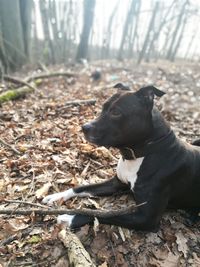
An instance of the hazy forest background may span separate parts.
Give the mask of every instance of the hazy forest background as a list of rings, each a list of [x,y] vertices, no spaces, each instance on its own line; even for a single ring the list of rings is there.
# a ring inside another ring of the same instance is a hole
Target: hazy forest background
[[[98,198],[76,198],[56,203],[51,207],[42,204],[43,197],[49,194],[65,190],[78,185],[101,182],[114,176],[120,152],[115,149],[95,146],[85,140],[80,126],[96,117],[106,99],[119,90],[113,87],[118,83],[122,83],[133,91],[151,84],[167,93],[161,99],[155,99],[155,103],[175,132],[181,139],[190,143],[200,137],[200,0],[194,0],[0,0],[0,267],[46,266],[61,267],[132,267],[195,267],[200,266],[200,218],[198,214],[190,215],[184,211],[166,211],[160,223],[158,231],[154,233],[139,232],[108,225],[99,225],[96,219],[94,226],[85,225],[73,233],[67,229],[63,234],[60,225],[56,224],[58,209],[90,209],[89,213],[100,209],[110,214],[111,210],[119,210],[133,205],[133,198],[127,195]]]
[[[6,1],[0,0],[0,58],[4,71],[15,70],[24,64],[42,62],[46,64],[65,63],[70,63],[83,59],[95,60],[102,59],[114,59],[122,60],[127,58],[139,63],[143,61],[156,61],[159,59],[164,59],[172,61],[176,59],[198,60],[200,51],[198,40],[200,35],[200,22],[199,5],[198,1],[184,0],[157,1],[133,0],[98,1],[92,0],[79,1],[71,0],[47,0],[43,1],[21,0],[8,0]]]

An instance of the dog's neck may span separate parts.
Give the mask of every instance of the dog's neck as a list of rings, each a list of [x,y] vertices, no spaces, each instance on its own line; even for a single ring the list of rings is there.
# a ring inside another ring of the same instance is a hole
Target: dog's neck
[[[161,113],[155,108],[152,111],[152,119],[153,125],[152,130],[147,139],[143,141],[136,144],[130,144],[126,146],[124,146],[120,148],[120,152],[122,156],[122,158],[128,160],[135,159],[141,157],[143,157],[151,153],[153,153],[159,149],[162,149],[166,143],[166,142],[170,142],[170,139],[174,139],[175,137],[174,133],[173,132],[170,128],[170,127],[163,117]]]

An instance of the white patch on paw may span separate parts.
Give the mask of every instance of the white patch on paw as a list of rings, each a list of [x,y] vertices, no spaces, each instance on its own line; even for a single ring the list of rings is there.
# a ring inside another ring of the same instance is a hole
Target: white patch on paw
[[[52,194],[45,197],[42,201],[42,203],[50,205],[54,203],[56,201],[63,199],[65,201],[71,198],[76,196],[77,195],[74,191],[73,189],[69,189],[63,192]]]
[[[67,190],[62,192],[49,195],[45,197],[42,201],[42,203],[49,205],[51,205],[55,202],[62,199],[65,201],[73,197],[79,196],[82,197],[92,196],[92,194],[86,192],[76,193],[75,193],[73,189],[69,189]]]
[[[63,215],[59,215],[57,218],[57,223],[60,224],[65,224],[70,227],[72,223],[73,219],[75,216],[76,215],[72,215],[64,214]]]

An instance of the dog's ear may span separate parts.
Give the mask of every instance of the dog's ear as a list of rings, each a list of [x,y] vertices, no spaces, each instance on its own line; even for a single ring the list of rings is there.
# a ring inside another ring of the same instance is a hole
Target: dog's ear
[[[166,93],[162,91],[151,85],[151,86],[142,87],[142,88],[137,91],[137,95],[145,101],[152,110],[154,97],[156,94],[156,96],[161,97]]]
[[[121,83],[117,83],[116,86],[115,84],[113,88],[116,88],[121,90],[130,91],[130,88],[128,86]]]

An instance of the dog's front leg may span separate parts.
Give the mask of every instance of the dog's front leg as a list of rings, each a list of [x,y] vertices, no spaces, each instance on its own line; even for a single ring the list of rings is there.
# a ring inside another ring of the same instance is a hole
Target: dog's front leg
[[[44,198],[42,202],[50,205],[54,202],[62,199],[65,201],[71,198],[76,196],[80,197],[91,196],[108,196],[119,192],[119,193],[130,189],[128,185],[123,183],[115,176],[115,177],[111,179],[101,183],[79,186],[72,189],[72,188],[62,192],[49,195]]]
[[[140,204],[144,202],[147,203],[137,208],[135,212],[130,213],[116,216],[104,217],[97,217],[98,221],[103,224],[115,225],[131,229],[146,231],[154,231],[157,229],[162,215],[167,206],[169,197],[169,188],[165,188],[165,189],[158,191],[152,193],[152,191],[147,191],[141,198],[136,204]],[[94,220],[94,217],[82,215],[70,215],[65,214],[58,216],[57,223],[65,223],[71,228],[78,228],[88,223],[92,224]]]

